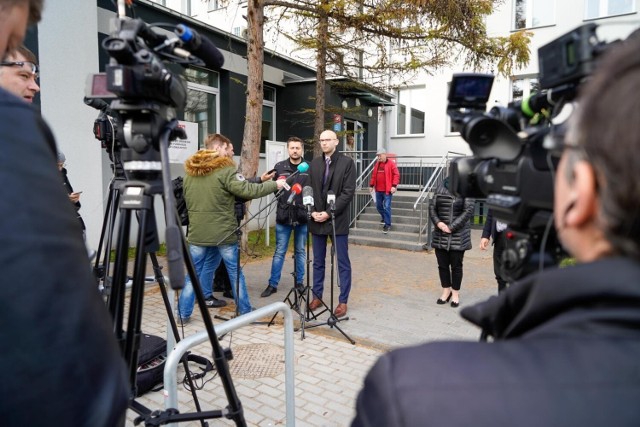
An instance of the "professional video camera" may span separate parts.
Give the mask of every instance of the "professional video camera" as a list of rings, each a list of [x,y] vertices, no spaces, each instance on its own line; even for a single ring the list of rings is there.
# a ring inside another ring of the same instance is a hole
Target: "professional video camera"
[[[561,110],[576,97],[581,82],[596,67],[596,59],[610,44],[599,41],[596,32],[597,24],[589,23],[567,33],[539,49],[539,81],[542,92],[521,101],[511,103],[506,107],[495,106],[485,113],[494,77],[488,74],[454,74],[450,87],[447,112],[463,138],[469,144],[474,156],[454,160],[450,165],[451,187],[453,192],[463,197],[486,198],[487,206],[493,211],[494,217],[509,224],[506,249],[503,254],[504,278],[515,280],[531,272],[557,263],[564,254],[556,237],[553,225],[553,181],[558,159],[554,151],[566,128],[556,120]]]

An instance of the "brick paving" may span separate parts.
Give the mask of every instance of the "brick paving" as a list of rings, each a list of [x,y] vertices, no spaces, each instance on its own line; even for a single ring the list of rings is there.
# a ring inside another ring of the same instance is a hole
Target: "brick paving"
[[[364,377],[379,355],[392,348],[436,340],[478,340],[479,330],[458,316],[458,309],[434,304],[440,293],[436,261],[433,252],[411,252],[352,245],[349,250],[354,274],[349,304],[348,320],[338,324],[357,343],[353,346],[337,331],[326,324],[327,315],[320,316],[322,326],[306,329],[306,338],[302,341],[300,332],[294,332],[295,362],[295,426],[348,426],[354,415],[354,403]],[[265,376],[258,376],[239,368],[231,378],[243,407],[247,424],[251,426],[277,426],[286,424],[284,376],[284,369],[265,370]],[[462,307],[485,299],[498,292],[492,270],[491,251],[479,251],[480,230],[472,230],[474,249],[465,254],[463,283],[460,295]],[[238,357],[252,345],[265,344],[271,350],[282,351],[274,363],[284,363],[284,340],[282,321],[280,315],[272,325],[253,324],[228,334],[221,339],[222,346],[231,348]],[[256,308],[283,300],[293,284],[289,273],[292,269],[292,260],[287,257],[278,291],[266,299],[258,297],[267,284],[271,259],[251,262],[243,266],[252,303]],[[143,313],[143,332],[166,337],[167,317],[157,285],[147,285]],[[219,379],[211,373],[205,377],[206,384],[198,394],[203,410],[221,409],[227,405],[227,400]],[[163,409],[163,395],[160,391],[148,393],[137,400],[151,409]],[[196,410],[190,393],[178,384],[180,412]],[[191,323],[184,327],[185,336],[204,330],[200,314],[196,308]],[[206,342],[194,348],[193,353],[211,358],[211,346]],[[229,419],[208,420],[210,425],[235,425]],[[233,313],[232,306],[208,312],[227,316]],[[127,426],[133,426],[134,412],[128,411]],[[179,426],[198,426],[199,422],[185,422]],[[329,304],[329,290],[326,284],[324,299]],[[337,288],[333,302],[337,305]],[[222,321],[214,318],[214,325]],[[182,378],[182,367],[177,377]]]

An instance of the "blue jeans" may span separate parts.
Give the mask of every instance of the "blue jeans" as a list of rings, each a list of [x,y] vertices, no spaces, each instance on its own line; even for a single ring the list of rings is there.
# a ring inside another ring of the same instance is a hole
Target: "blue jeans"
[[[305,271],[305,262],[306,260],[305,247],[307,236],[307,224],[299,224],[295,226],[276,223],[276,246],[272,261],[271,272],[268,284],[276,289],[282,275],[281,274],[292,230],[294,234],[294,241],[296,284],[303,283]]]
[[[205,299],[212,295],[212,288],[213,276],[221,261],[224,261],[232,287],[234,298],[238,307],[238,311],[240,315],[250,312],[252,309],[246,287],[246,283],[242,270],[237,272],[238,243],[224,245],[203,247],[189,244],[189,250],[195,269],[196,274],[200,282]],[[178,302],[178,313],[181,318],[185,319],[190,317],[193,311],[195,300],[195,296],[193,286],[187,274],[185,281],[185,285],[180,294]],[[236,279],[239,273],[239,300],[236,294]]]
[[[351,266],[348,251],[348,235],[344,235],[336,235],[336,242],[334,243],[336,248],[336,259],[338,264],[339,282],[339,302],[347,304],[350,291],[352,275],[351,274]],[[325,264],[328,235],[322,235],[312,234],[313,256],[313,290],[314,298],[322,298],[324,285],[325,268]]]
[[[391,226],[391,206],[392,194],[387,194],[384,192],[380,192],[376,191],[376,207],[382,218],[386,226]]]

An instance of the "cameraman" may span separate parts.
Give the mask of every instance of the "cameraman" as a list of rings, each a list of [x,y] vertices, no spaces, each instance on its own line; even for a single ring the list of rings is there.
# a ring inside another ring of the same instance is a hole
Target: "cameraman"
[[[410,426],[419,425],[476,426],[636,426],[640,425],[640,253],[640,185],[637,179],[637,168],[640,162],[640,97],[633,95],[640,93],[640,37],[634,37],[611,49],[599,63],[596,72],[582,88],[579,106],[571,120],[555,178],[554,218],[558,234],[564,246],[578,262],[576,266],[547,271],[527,277],[486,302],[464,309],[461,314],[494,338],[494,342],[441,342],[397,350],[381,357],[368,375],[357,402],[357,414],[352,426]]]
[[[109,426],[124,425],[129,390],[124,361],[113,333],[109,315],[98,293],[82,238],[78,231],[77,216],[60,182],[60,174],[56,166],[56,145],[50,129],[35,110],[22,99],[0,88],[0,180],[2,184],[2,202],[0,208],[0,325],[3,347],[0,353],[1,376],[0,422],[1,426]],[[0,57],[4,58],[22,42],[28,23],[35,24],[41,19],[43,0],[0,0]]]

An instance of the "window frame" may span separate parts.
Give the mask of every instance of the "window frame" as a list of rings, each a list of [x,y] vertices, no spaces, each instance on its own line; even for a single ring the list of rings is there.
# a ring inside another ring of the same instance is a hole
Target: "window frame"
[[[611,14],[605,11],[608,9],[609,3],[613,0],[596,0],[598,3],[598,12],[596,16],[588,16],[588,6],[589,0],[584,0],[584,20],[593,20],[611,17],[637,13],[636,6],[636,2],[634,1],[629,2],[630,10],[623,12],[613,13]]]
[[[415,96],[419,91],[423,91],[426,97],[426,85],[419,85],[415,86],[404,87],[396,90],[396,94],[397,102],[395,107],[395,137],[411,137],[424,136],[426,132],[426,124],[427,112],[425,106],[419,105],[419,96]],[[422,132],[414,132],[414,112],[418,112],[422,114]],[[408,94],[408,100],[402,98],[402,93]],[[402,123],[400,119],[401,114],[403,118]],[[416,108],[419,106],[425,109]]]
[[[514,0],[512,4],[512,18],[511,23],[512,31],[518,31],[526,29],[545,27],[556,25],[557,0]],[[535,8],[534,3],[543,1],[553,2],[552,3],[553,12],[552,10],[551,22],[545,22],[538,24],[534,24],[534,14]],[[525,2],[525,8],[524,15],[525,13],[524,26],[520,27],[518,25],[518,2]]]

